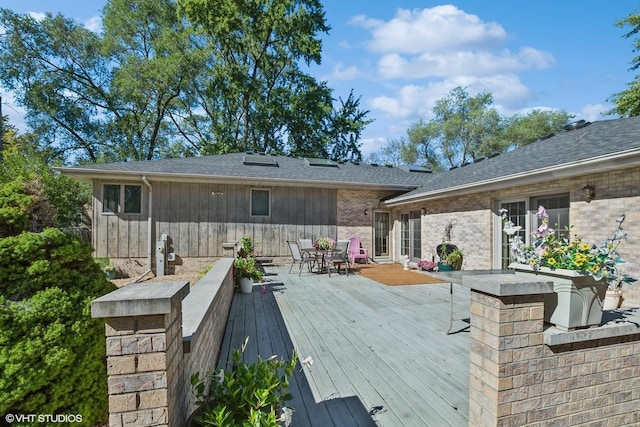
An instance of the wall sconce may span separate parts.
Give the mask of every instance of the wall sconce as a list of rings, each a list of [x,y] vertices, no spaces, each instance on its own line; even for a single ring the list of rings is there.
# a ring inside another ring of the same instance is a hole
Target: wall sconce
[[[589,185],[586,185],[586,186],[582,188],[582,193],[583,199],[587,202],[589,202],[595,198],[595,188]]]
[[[421,215],[426,215],[426,208],[422,207],[424,208],[421,208]]]
[[[369,211],[370,210],[366,209],[364,211],[364,215],[367,216]]]

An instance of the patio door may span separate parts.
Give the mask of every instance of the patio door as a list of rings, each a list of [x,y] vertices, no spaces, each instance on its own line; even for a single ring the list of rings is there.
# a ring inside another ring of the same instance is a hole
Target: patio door
[[[375,258],[384,258],[390,256],[390,216],[389,212],[376,211],[378,212],[374,212],[374,237],[373,252]]]
[[[402,256],[408,255],[411,261],[417,261],[421,259],[421,216],[420,211],[414,211],[407,214],[401,214],[401,231],[400,254]]]
[[[549,217],[549,223],[551,227],[555,229],[558,238],[562,237],[571,238],[564,231],[569,224],[570,199],[568,194],[556,194],[558,195],[540,196],[525,200],[507,201],[500,202],[499,207],[507,211],[507,219],[512,221],[517,226],[522,227],[517,233],[526,244],[530,244],[530,237],[532,232],[538,228],[539,222],[536,213],[539,206],[544,206]],[[497,268],[506,269],[511,262],[509,236],[503,231],[501,222],[498,227],[500,236],[497,240],[499,247],[497,260],[498,262]]]

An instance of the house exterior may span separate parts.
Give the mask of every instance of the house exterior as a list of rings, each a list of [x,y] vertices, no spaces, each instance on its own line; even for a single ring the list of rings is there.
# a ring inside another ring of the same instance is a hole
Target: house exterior
[[[498,210],[506,207],[513,222],[523,227],[522,237],[526,238],[537,227],[535,213],[541,203],[551,215],[551,224],[573,225],[572,234],[580,234],[585,241],[599,242],[613,234],[618,214],[626,213],[625,231],[630,235],[619,251],[628,262],[625,272],[639,278],[640,220],[640,117],[592,122],[577,122],[556,135],[551,135],[525,147],[444,172],[432,173],[423,168],[399,167],[243,153],[214,156],[59,168],[63,174],[93,182],[93,243],[97,256],[116,258],[153,258],[155,242],[164,234],[170,236],[176,256],[185,258],[225,256],[222,244],[249,235],[254,237],[259,256],[289,256],[286,240],[327,236],[342,239],[357,235],[376,261],[402,261],[408,256],[411,261],[436,258],[435,247],[446,239],[464,251],[463,269],[504,268],[509,262],[507,237],[503,232]],[[626,300],[640,303],[639,285],[626,291]]]

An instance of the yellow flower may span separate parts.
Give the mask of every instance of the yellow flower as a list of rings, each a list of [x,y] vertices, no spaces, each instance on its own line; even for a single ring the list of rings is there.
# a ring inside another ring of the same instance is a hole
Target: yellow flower
[[[555,258],[551,257],[547,259],[547,263],[551,266],[553,266],[557,263],[556,262]]]
[[[591,247],[591,245],[589,243],[581,243],[580,248],[581,251],[589,251]]]

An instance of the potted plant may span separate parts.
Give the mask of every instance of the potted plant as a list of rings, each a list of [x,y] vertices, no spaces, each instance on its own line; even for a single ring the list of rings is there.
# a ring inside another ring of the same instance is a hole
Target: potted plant
[[[433,261],[427,260],[419,260],[417,264],[419,268],[424,271],[432,271],[437,267],[437,263]]]
[[[462,260],[462,252],[455,244],[447,243],[444,239],[441,244],[436,247],[436,252],[441,260],[437,263],[439,271],[445,271],[458,270],[461,268]]]
[[[199,425],[232,426],[238,425],[263,426],[290,426],[293,409],[286,406],[286,402],[292,399],[289,389],[289,383],[298,360],[295,350],[290,360],[286,361],[273,356],[265,360],[259,357],[256,363],[251,364],[244,361],[244,352],[248,341],[247,337],[241,349],[235,349],[232,356],[233,364],[230,370],[221,369],[201,380],[199,373],[192,374],[191,381],[197,400],[198,408],[192,418],[192,424]]]
[[[112,280],[116,278],[116,270],[114,266],[110,264],[109,264],[104,267],[104,271],[106,276],[108,280]]]
[[[234,281],[237,288],[238,286],[243,293],[252,293],[253,283],[261,283],[263,276],[261,271],[258,267],[258,264],[254,256],[248,256],[246,257],[239,257],[234,260]]]
[[[457,247],[455,247],[447,256],[447,263],[451,265],[454,271],[455,270],[461,270],[462,266],[463,258],[463,254],[462,250]]]
[[[602,318],[603,301],[608,287],[619,291],[623,283],[630,285],[637,280],[622,273],[618,265],[625,262],[617,252],[620,243],[627,238],[621,227],[625,219],[624,213],[616,219],[618,225],[612,237],[597,245],[583,242],[580,236],[575,235],[570,241],[564,234],[558,234],[548,223],[548,216],[544,207],[540,205],[537,215],[541,223],[536,232],[532,233],[533,239],[532,244],[526,246],[520,236],[516,234],[521,228],[507,219],[505,210],[498,211],[502,216],[504,224],[503,231],[509,235],[512,263],[509,267],[521,271],[528,271],[538,274],[545,274],[551,276],[554,283],[554,293],[545,300],[545,320],[564,330],[571,330],[581,327],[598,326]],[[567,227],[566,234],[574,227]]]

